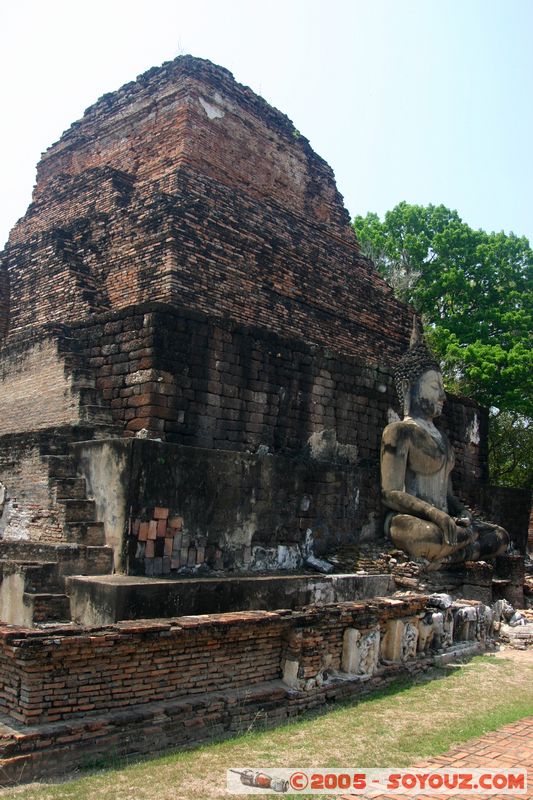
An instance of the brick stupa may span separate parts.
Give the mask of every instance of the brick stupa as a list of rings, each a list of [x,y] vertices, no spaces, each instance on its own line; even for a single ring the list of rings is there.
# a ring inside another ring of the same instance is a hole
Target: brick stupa
[[[383,547],[379,482],[379,447],[382,430],[397,410],[391,367],[410,340],[411,316],[361,253],[330,171],[288,119],[211,63],[185,56],[100,99],[42,158],[32,205],[12,232],[0,267],[0,367],[0,765],[3,783],[39,778],[120,755],[139,756],[294,718],[305,710],[357,696],[400,676],[412,677],[434,663],[431,647],[453,659],[481,651],[493,631],[483,603],[468,600],[440,609],[422,593],[392,597],[395,577],[367,555]],[[494,503],[497,493],[486,490],[486,412],[471,401],[448,397],[444,424],[459,456],[456,473],[463,494],[472,476],[476,497]],[[454,575],[453,592],[487,602],[491,595],[492,567],[477,563],[466,575]],[[521,531],[520,504],[511,493],[498,511],[517,542]],[[504,582],[507,594],[520,588],[512,556]],[[335,574],[318,573],[323,556],[337,563]],[[369,548],[355,567],[362,543]]]
[[[10,338],[48,322],[71,323],[147,301],[158,301],[249,324],[376,362],[395,358],[406,345],[407,312],[367,260],[361,257],[330,168],[295,129],[290,120],[244,86],[238,85],[227,70],[188,56],[143,74],[138,80],[101,99],[44,154],[39,165],[33,203],[12,232],[3,259],[10,289],[9,314],[3,325]]]
[[[28,624],[71,617],[72,592],[65,576],[115,573],[154,577],[233,571],[251,573],[300,569],[311,554],[378,535],[380,524],[378,464],[380,434],[396,404],[389,367],[408,344],[412,316],[360,251],[332,173],[290,121],[221,68],[187,55],[153,70],[96,102],[41,158],[32,204],[10,235],[1,266],[2,309],[0,473],[5,499],[0,527],[3,619]],[[474,403],[449,403],[448,426],[460,457],[459,469],[485,479],[484,413]],[[111,613],[117,617],[147,615],[146,605],[129,600]],[[149,611],[171,613],[174,606],[165,599]],[[482,431],[481,445],[467,433],[476,427]],[[87,619],[77,603],[75,618]]]

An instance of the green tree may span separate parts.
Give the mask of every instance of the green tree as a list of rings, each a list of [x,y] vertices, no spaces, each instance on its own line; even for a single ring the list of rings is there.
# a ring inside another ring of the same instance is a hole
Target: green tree
[[[533,485],[533,421],[529,419],[508,411],[504,411],[491,417],[491,422],[489,430],[489,462],[491,479],[495,484],[504,485],[510,483],[514,485],[528,487]]]
[[[508,436],[521,430],[526,438],[530,435],[530,421],[533,417],[533,252],[526,238],[504,233],[490,233],[473,229],[461,220],[457,212],[440,205],[423,207],[402,202],[386,214],[382,222],[374,212],[355,218],[354,225],[363,253],[373,260],[382,276],[391,284],[400,298],[413,306],[423,319],[429,341],[441,360],[448,390],[471,396],[493,410],[492,436]],[[506,470],[497,476],[512,484],[524,480],[524,474]],[[497,415],[507,415],[496,424]],[[515,422],[503,425],[503,419]]]

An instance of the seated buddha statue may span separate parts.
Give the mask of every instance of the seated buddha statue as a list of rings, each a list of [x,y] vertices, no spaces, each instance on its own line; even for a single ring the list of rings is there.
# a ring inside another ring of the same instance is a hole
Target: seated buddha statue
[[[428,562],[428,569],[437,569],[444,564],[491,559],[505,552],[509,544],[509,535],[502,527],[475,518],[453,493],[450,476],[455,462],[454,452],[446,436],[437,429],[433,420],[440,415],[446,398],[439,364],[421,337],[415,322],[411,346],[399,363],[395,375],[398,394],[403,406],[403,420],[389,424],[383,432],[381,450],[382,502],[388,510],[384,526],[395,545],[414,559]]]

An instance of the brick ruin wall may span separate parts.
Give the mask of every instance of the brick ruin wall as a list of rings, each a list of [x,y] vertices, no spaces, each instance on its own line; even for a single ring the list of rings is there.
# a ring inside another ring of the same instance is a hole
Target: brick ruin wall
[[[427,598],[419,595],[305,608],[298,611],[246,612],[123,623],[98,629],[60,628],[42,632],[12,627],[0,627],[0,707],[10,722],[0,735],[0,768],[5,782],[42,777],[108,754],[133,755],[234,735],[254,727],[266,727],[282,723],[306,711],[339,700],[363,696],[399,677],[420,674],[436,662],[435,649],[466,653],[481,652],[494,631],[484,605],[462,600],[440,615],[442,631],[437,641],[427,637],[435,611],[427,608]]]
[[[4,504],[0,509],[0,539],[4,545],[4,552],[9,541],[21,544],[25,542],[61,544],[72,540],[72,533],[66,523],[65,507],[58,499],[58,483],[57,465],[68,453],[73,442],[77,440],[91,441],[95,434],[93,426],[75,426],[69,425],[26,432],[16,432],[0,436],[0,480],[5,488]],[[8,557],[16,558],[16,551]],[[67,473],[64,477],[75,477]]]
[[[92,169],[112,165],[123,173],[135,176],[140,182],[173,181],[178,168],[185,163],[206,175],[221,180],[224,184],[243,190],[259,199],[270,198],[280,205],[305,216],[309,216],[337,231],[347,226],[348,216],[336,187],[331,168],[312,150],[307,139],[296,131],[291,120],[249,89],[237,83],[228,71],[207,61],[186,56],[147,72],[138,79],[101,98],[44,154],[38,167],[35,203],[40,203],[48,185],[60,175],[78,176]],[[37,206],[32,209],[32,229],[39,227]]]
[[[131,309],[109,320],[75,328],[88,365],[97,375],[97,386],[112,409],[114,421],[124,427],[125,435],[133,435],[142,428],[168,441],[210,448],[255,451],[260,444],[274,451],[299,451],[306,445],[310,435],[324,429],[336,429],[339,442],[357,445],[364,459],[380,445],[378,429],[390,402],[390,375],[386,370],[362,364],[355,358],[331,353],[298,340],[288,340],[269,332],[170,308],[155,310]]]
[[[4,690],[0,699],[2,710],[25,724],[55,721],[90,711],[104,711],[202,693],[242,687],[280,678],[281,638],[283,620],[277,615],[263,612],[270,625],[261,624],[262,620],[245,626],[231,625],[231,619],[221,624],[202,625],[188,629],[186,619],[175,628],[160,622],[129,624],[123,630],[109,631],[103,635],[82,634],[65,636],[58,632],[54,640],[31,649],[29,640],[15,642],[3,652]],[[16,696],[16,687],[27,658],[31,659],[31,673],[26,677],[18,700]]]
[[[354,445],[359,460],[378,462],[381,432],[389,420],[390,411],[399,410],[390,368],[364,362],[353,357],[257,328],[212,318],[184,309],[148,304],[68,327],[68,336],[78,341],[77,351],[94,376],[104,402],[112,409],[113,423],[121,427],[127,437],[143,429],[165,441],[201,447],[253,452],[262,444],[274,452],[297,453],[308,447],[311,435],[334,430],[334,439],[343,445]],[[442,422],[459,454],[459,468],[474,475],[476,480],[486,480],[483,432],[487,414],[475,402],[449,396]]]
[[[257,685],[282,678],[286,660],[297,661],[299,665],[295,678],[310,689],[321,685],[316,676],[341,670],[344,632],[348,627],[363,631],[379,628],[383,645],[388,622],[397,619],[408,619],[418,626],[418,615],[423,615],[428,599],[423,594],[399,599],[383,598],[309,608],[298,611],[254,611],[148,621],[122,622],[101,629],[57,628],[51,632],[5,627],[0,629],[0,659],[1,663],[0,706],[2,712],[25,724],[38,724],[67,720],[80,713],[114,710],[160,701],[170,702],[178,698]]]
[[[72,364],[62,351],[62,340],[51,333],[38,335],[34,333],[32,337],[3,346],[0,350],[0,395],[2,412],[0,416],[0,436],[19,431],[39,430],[79,422],[80,391],[76,385],[76,375]]]
[[[380,529],[379,452],[381,433],[397,406],[390,369],[362,364],[358,359],[228,321],[207,318],[198,313],[161,305],[145,304],[58,329],[31,343],[13,340],[5,349],[15,364],[6,375],[2,396],[5,435],[0,439],[0,477],[23,518],[33,516],[33,524],[24,526],[29,537],[45,541],[58,536],[44,520],[52,507],[46,499],[47,444],[41,435],[32,451],[30,435],[11,436],[23,426],[37,431],[46,418],[90,426],[92,413],[105,416],[116,435],[133,436],[142,429],[167,442],[201,448],[247,453],[266,452],[325,464],[320,468],[304,468],[297,501],[289,503],[285,520],[275,523],[276,512],[269,517],[264,528],[285,529],[287,541],[300,540],[305,534],[305,513],[299,513],[300,494],[312,496],[316,514],[318,500],[323,504],[323,528],[340,535],[352,526],[359,531]],[[458,452],[457,480],[462,487],[464,473],[486,479],[486,456],[476,434],[486,423],[484,411],[474,404],[449,397],[443,422]],[[25,367],[24,379],[37,388],[39,399],[26,405],[24,416],[18,416],[18,404],[10,404],[10,381],[16,370],[16,353]],[[279,483],[277,496],[259,482],[257,489],[258,510],[266,497],[278,510],[296,472],[289,467],[281,468],[288,481]],[[170,500],[155,493],[135,506],[139,521],[148,521],[150,506],[170,506]],[[251,490],[238,467],[235,486],[247,497]],[[341,465],[330,479],[326,479],[327,463]],[[49,438],[48,452],[54,448],[55,428]],[[194,547],[208,546],[199,538]],[[353,494],[361,499],[353,507]],[[91,405],[83,406],[88,394]],[[256,464],[258,481],[262,471]]]
[[[255,494],[256,543],[265,544],[272,530],[279,542],[301,541],[309,527],[319,532],[318,504],[343,535],[362,533],[369,521],[379,521],[379,446],[381,433],[396,405],[390,367],[408,345],[411,315],[360,252],[330,170],[288,120],[219,68],[187,57],[148,74],[95,104],[42,158],[32,205],[11,235],[0,265],[0,335],[4,340],[1,358],[0,476],[9,493],[0,528],[6,538],[55,543],[65,541],[66,529],[51,489],[49,467],[56,445],[81,438],[72,426],[93,424],[87,438],[113,424],[113,436],[132,438],[143,428],[175,450],[182,471],[190,458],[204,472],[233,457],[235,498]],[[327,671],[342,669],[344,635],[349,628],[386,637],[391,623],[416,627],[425,599],[381,600],[287,613],[264,612],[117,625],[99,630],[60,629],[35,631],[6,627],[0,631],[0,709],[22,725],[51,725],[43,735],[0,734],[3,775],[38,762],[45,773],[72,759],[79,744],[100,756],[116,746],[134,752],[228,732],[266,712],[276,721],[369,687],[359,679],[331,685]],[[171,561],[178,535],[180,558],[230,568],[219,540],[211,542],[196,519],[195,539],[185,540],[190,511],[217,478],[164,488],[151,464],[137,470],[136,503],[130,518],[135,561]],[[486,412],[470,402],[449,397],[443,423],[458,452],[457,487],[467,494],[466,475],[486,481]],[[386,666],[373,685],[404,668],[414,673],[430,662],[412,655],[411,662]],[[238,501],[218,493],[215,511],[223,520],[226,503],[235,515]],[[287,661],[298,665],[291,691],[280,683]],[[270,457],[285,465],[273,484],[265,479]],[[135,730],[139,744],[124,745]],[[138,441],[139,450],[157,445]]]
[[[112,513],[115,519],[121,514],[123,530],[117,531],[117,540],[127,528],[126,550],[123,568],[132,574],[167,575],[185,566],[205,565],[213,569],[258,571],[302,568],[306,555],[319,555],[379,534],[379,483],[373,469],[340,460],[322,461],[301,455],[297,457],[209,450],[144,440],[129,439],[106,443],[103,453],[99,442],[80,443],[76,448],[82,471],[88,478],[90,494],[95,497],[103,519],[108,518],[108,492],[120,498],[120,508]],[[110,484],[109,474],[115,476]]]
[[[6,487],[6,496],[0,519],[0,539],[19,541],[26,540],[32,541],[59,542],[64,538],[63,525],[59,511],[55,505],[50,485],[47,459],[43,455],[42,442],[37,434],[12,434],[0,437],[0,479]]]
[[[300,453],[314,433],[334,431],[337,442],[357,448],[357,458],[376,486],[379,439],[395,401],[389,367],[407,347],[411,314],[360,253],[330,167],[315,154],[290,121],[219,67],[186,56],[149,73],[96,103],[41,159],[33,202],[11,235],[0,266],[0,311],[10,309],[0,326],[8,335],[2,351],[0,434],[89,421],[115,423],[119,435],[133,436],[142,429],[169,442],[210,448],[254,452],[261,444],[276,453]],[[475,406],[450,398],[443,423],[458,452],[457,482],[486,481],[486,414]]]
[[[7,249],[12,297],[23,301],[11,306],[10,329],[13,333],[50,320],[74,321],[106,308],[120,308],[146,299],[177,303],[212,315],[227,316],[244,323],[255,324],[326,346],[335,341],[335,349],[373,361],[384,358],[392,359],[408,347],[409,310],[395,299],[389,287],[377,275],[371,265],[357,254],[355,240],[350,245],[317,228],[312,221],[301,219],[288,211],[249,198],[204,177],[195,176],[182,169],[175,195],[133,196],[126,217],[123,207],[96,223],[93,217],[37,236]],[[99,182],[93,181],[95,194],[100,192]],[[54,288],[62,286],[60,300]],[[39,304],[35,307],[34,298],[38,290]]]
[[[280,335],[329,346],[373,363],[393,360],[408,344],[411,312],[399,302],[368,260],[362,258],[330,168],[311,149],[305,137],[296,136],[291,121],[231,79],[230,73],[198,60],[178,59],[174,64],[146,76],[96,104],[45,154],[39,166],[34,200],[23,220],[14,228],[3,257],[3,270],[10,274],[10,336],[49,321],[70,322],[81,320],[105,309],[117,309],[146,300],[163,301],[277,331]]]
[[[482,515],[505,528],[509,532],[514,547],[525,555],[527,551],[528,530],[532,496],[531,489],[485,485],[480,487],[473,486],[470,492],[470,503],[481,511]]]
[[[0,340],[2,340],[6,337],[8,329],[9,311],[9,282],[7,270],[3,265],[1,253],[0,255]]]

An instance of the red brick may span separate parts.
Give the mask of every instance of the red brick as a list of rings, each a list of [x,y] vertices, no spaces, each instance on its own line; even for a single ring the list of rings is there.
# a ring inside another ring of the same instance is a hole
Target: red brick
[[[141,522],[139,528],[139,532],[138,537],[139,541],[146,541],[148,537],[149,531],[149,523],[147,522]]]

